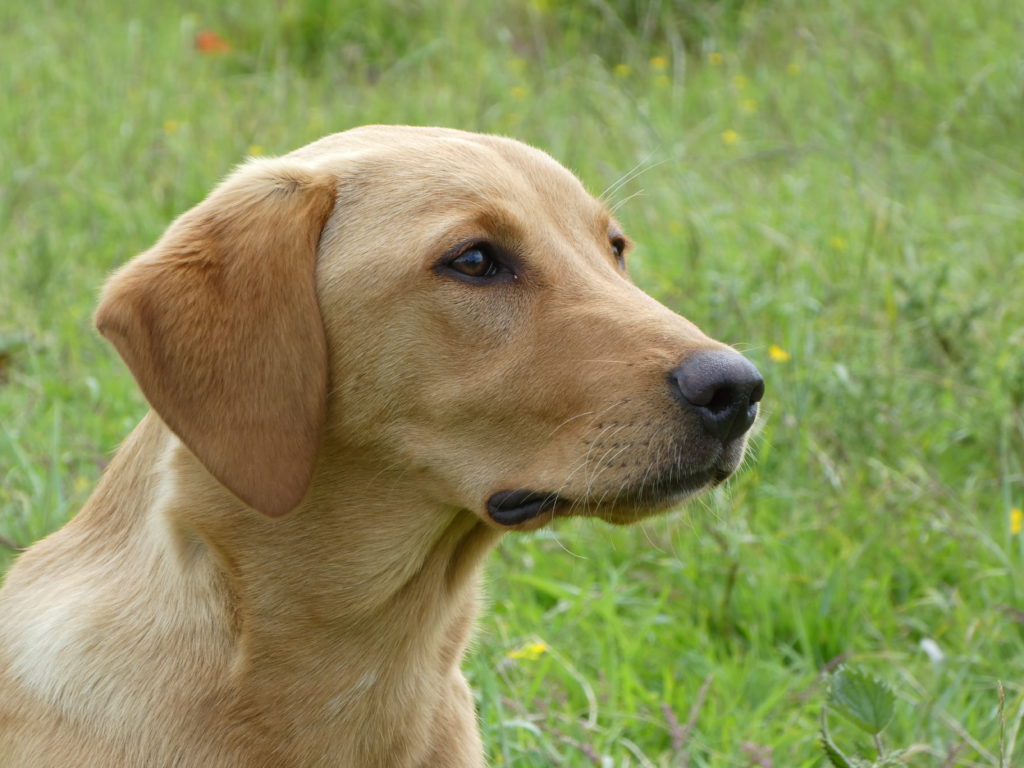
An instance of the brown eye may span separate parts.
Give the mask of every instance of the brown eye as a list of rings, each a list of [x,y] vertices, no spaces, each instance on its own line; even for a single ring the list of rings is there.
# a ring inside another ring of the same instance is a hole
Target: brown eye
[[[452,248],[435,264],[434,269],[437,274],[475,285],[485,285],[515,282],[518,278],[516,266],[518,262],[515,254],[490,241],[476,239],[463,242]]]
[[[622,270],[625,270],[625,263],[624,254],[626,247],[626,242],[624,238],[616,236],[610,238],[613,255],[616,261],[617,266]]]
[[[486,244],[478,244],[467,249],[447,263],[451,269],[465,276],[476,278],[488,278],[493,277],[499,273],[501,266],[497,259],[493,256]]]

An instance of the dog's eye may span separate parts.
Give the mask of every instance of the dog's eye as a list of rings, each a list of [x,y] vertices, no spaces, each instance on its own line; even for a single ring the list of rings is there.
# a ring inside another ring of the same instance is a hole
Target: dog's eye
[[[471,247],[449,262],[449,266],[456,271],[471,277],[483,278],[490,277],[496,274],[498,270],[498,263],[488,251],[484,245]]]
[[[510,283],[518,281],[517,258],[514,252],[507,250],[500,245],[486,240],[475,239],[465,241],[451,248],[435,263],[434,270],[439,275],[475,285],[489,285],[493,283]]]
[[[620,236],[612,236],[610,239],[613,255],[616,261],[617,266],[622,270],[625,270],[625,261],[624,254],[626,247],[626,242],[624,238]]]
[[[456,255],[441,263],[446,270],[457,273],[456,277],[461,276],[469,278],[471,282],[480,283],[510,279],[513,280],[517,277],[501,258],[496,254],[501,252],[488,242],[476,242],[465,247]]]

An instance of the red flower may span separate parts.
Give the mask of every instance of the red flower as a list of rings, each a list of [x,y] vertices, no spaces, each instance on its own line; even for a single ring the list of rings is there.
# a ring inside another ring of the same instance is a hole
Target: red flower
[[[216,33],[210,30],[204,30],[197,33],[195,37],[195,46],[198,51],[204,55],[219,54],[227,53],[232,50],[231,45]]]

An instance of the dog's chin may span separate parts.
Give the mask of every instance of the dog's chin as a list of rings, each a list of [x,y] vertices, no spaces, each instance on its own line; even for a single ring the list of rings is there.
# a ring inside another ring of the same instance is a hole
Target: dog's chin
[[[528,531],[540,528],[555,518],[576,516],[595,517],[615,525],[627,525],[674,508],[721,484],[734,472],[736,466],[728,467],[717,467],[695,472],[684,472],[676,469],[637,485],[626,485],[616,491],[604,492],[600,495],[577,498],[567,498],[556,492],[521,489],[499,492],[491,496],[487,503],[487,515],[492,523],[506,530]]]
[[[628,525],[675,508],[720,485],[733,473],[734,468],[715,468],[693,473],[675,473],[638,488],[623,490],[613,503],[601,502],[585,513],[614,525]]]

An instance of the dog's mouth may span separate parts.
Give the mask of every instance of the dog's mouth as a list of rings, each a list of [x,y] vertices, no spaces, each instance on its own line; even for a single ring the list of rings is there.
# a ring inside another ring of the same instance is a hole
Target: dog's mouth
[[[627,517],[637,519],[680,503],[704,491],[720,484],[732,474],[731,470],[717,468],[686,474],[673,472],[655,481],[645,483],[638,487],[624,487],[618,494],[603,494],[601,500],[573,500],[562,497],[558,493],[523,489],[502,491],[492,495],[487,502],[487,513],[494,522],[506,527],[518,527],[531,522],[543,517],[551,518],[560,514],[579,514],[601,517],[603,508],[607,506],[612,521],[623,519],[623,510],[634,510]]]

